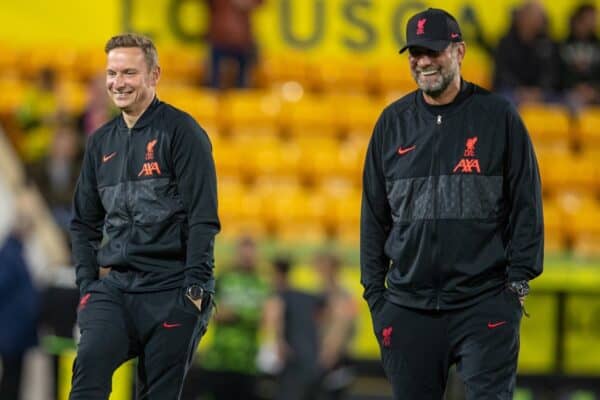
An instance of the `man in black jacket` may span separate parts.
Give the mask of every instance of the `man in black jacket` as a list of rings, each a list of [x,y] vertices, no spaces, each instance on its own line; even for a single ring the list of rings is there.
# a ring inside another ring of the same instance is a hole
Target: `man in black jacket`
[[[468,399],[511,399],[515,384],[523,299],[528,293],[528,281],[542,272],[543,226],[539,175],[536,160],[529,137],[519,116],[507,101],[461,79],[460,66],[465,54],[465,47],[457,21],[444,10],[428,9],[412,17],[407,24],[407,44],[401,51],[408,49],[411,71],[419,88],[386,108],[377,122],[367,153],[364,172],[361,220],[361,280],[372,315],[375,333],[380,345],[383,365],[397,399],[442,399],[449,367],[454,363],[465,384]]]
[[[180,397],[183,381],[200,338],[205,333],[212,308],[214,238],[220,228],[217,212],[216,177],[210,142],[204,130],[187,114],[157,99],[156,87],[160,74],[156,49],[149,39],[138,35],[126,34],[111,38],[104,49],[107,55],[106,83],[109,96],[122,113],[97,130],[89,139],[75,193],[71,229],[73,256],[76,266],[76,280],[81,293],[78,314],[81,337],[73,370],[71,400],[107,399],[111,390],[111,380],[114,370],[126,360],[137,357],[138,398],[152,400],[175,399]]]

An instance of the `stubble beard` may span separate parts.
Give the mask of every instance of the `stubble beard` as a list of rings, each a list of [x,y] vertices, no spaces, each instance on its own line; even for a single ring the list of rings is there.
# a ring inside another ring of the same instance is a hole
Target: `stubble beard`
[[[457,71],[457,65],[454,63],[446,69],[442,68],[440,70],[440,75],[439,79],[435,82],[430,84],[422,83],[415,72],[414,76],[415,80],[420,89],[427,95],[433,98],[437,98],[441,96],[446,90],[455,78]]]

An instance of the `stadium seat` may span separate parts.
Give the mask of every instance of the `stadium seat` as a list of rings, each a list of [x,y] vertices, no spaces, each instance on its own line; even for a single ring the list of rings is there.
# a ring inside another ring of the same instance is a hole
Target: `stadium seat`
[[[339,159],[339,141],[333,138],[324,135],[319,137],[301,137],[295,138],[300,150],[300,159],[298,165],[298,173],[306,179],[314,182],[327,176],[338,175],[341,173],[341,169]]]
[[[374,98],[363,95],[332,95],[330,100],[334,103],[334,107],[337,112],[334,114],[335,118],[335,123],[338,130],[349,135],[359,135],[370,136],[372,132],[376,122],[384,107],[384,102],[379,98]]]
[[[492,69],[491,65],[492,61],[487,53],[476,47],[468,47],[468,54],[463,61],[461,72],[463,78],[468,81],[474,83],[487,89],[491,89]]]
[[[228,175],[237,176],[237,177],[241,176],[242,164],[242,159],[238,152],[238,148],[232,140],[219,137],[220,136],[211,136],[213,151],[213,159],[214,157],[217,172],[217,176]]]
[[[304,86],[307,84],[308,80],[307,76],[308,74],[305,55],[299,53],[287,52],[284,54],[267,54],[258,65],[257,80],[261,87],[275,86],[290,81],[295,81]]]
[[[72,115],[77,115],[81,113],[85,107],[87,100],[87,91],[85,86],[80,81],[69,79],[62,82],[59,87],[59,96],[58,96],[60,108]]]
[[[281,123],[285,130],[293,136],[301,137],[306,136],[323,136],[321,135],[335,136],[339,134],[336,129],[335,120],[336,122],[335,114],[343,110],[335,109],[335,105],[330,97],[305,94],[297,101],[293,102],[287,101],[283,103],[281,115]]]
[[[557,253],[566,250],[566,241],[565,226],[566,220],[563,211],[556,202],[550,199],[545,199],[543,204],[544,222],[544,247],[545,252]]]
[[[600,149],[600,106],[593,107],[589,107],[581,111],[578,117],[578,136],[581,146],[584,150],[595,149]]]
[[[537,103],[528,103],[521,106],[519,111],[528,130],[536,149],[549,148],[571,148],[573,142],[571,132],[571,123],[567,108],[557,105],[552,105]]]
[[[276,226],[275,233],[278,241],[290,244],[297,244],[299,243],[313,245],[324,243],[327,239],[327,233],[323,226],[319,224],[308,223],[304,222],[285,222]]]
[[[278,121],[278,117],[281,107],[281,100],[275,92],[260,91],[256,90],[234,91],[233,90],[226,93],[221,100],[220,107],[222,111],[221,115],[221,119],[224,129],[232,134],[237,136],[244,135],[254,136],[261,135],[278,135],[279,131]]]
[[[30,88],[30,85],[15,77],[0,79],[0,114],[4,114],[9,115],[15,112],[15,111],[24,101],[26,95]]]
[[[596,201],[589,201],[582,203],[577,213],[573,214],[572,220],[570,220],[574,234],[573,241],[573,252],[576,257],[587,258],[593,258],[597,259],[600,255],[600,204]]]
[[[376,64],[373,70],[373,77],[375,90],[379,93],[384,93],[392,91],[407,93],[416,89],[416,85],[411,74],[408,61],[404,56],[398,57],[400,58],[393,61],[387,60],[382,60]]]
[[[218,93],[214,91],[206,89],[198,89],[193,87],[182,85],[160,85],[157,92],[159,98],[183,110],[193,116],[202,127],[208,132],[212,132],[216,129],[220,130],[219,121],[219,104]]]
[[[564,190],[573,189],[571,182],[572,171],[578,159],[565,148],[542,148],[536,150],[542,183],[542,188],[544,193],[554,195]]]
[[[271,176],[273,177],[281,175],[287,176],[296,174],[300,155],[297,146],[289,144],[274,136],[258,136],[254,137],[253,136],[233,136],[229,142],[232,146],[236,147],[240,165],[239,174],[247,179],[254,179],[261,176]]]
[[[167,47],[157,49],[160,55],[161,75],[161,83],[159,87],[166,83],[175,84],[185,84],[189,86],[199,86],[202,82],[206,69],[202,54],[197,48],[188,48],[176,46],[165,46]]]
[[[321,92],[339,92],[361,94],[365,95],[371,90],[374,83],[371,83],[372,79],[371,67],[369,65],[369,60],[356,55],[352,59],[346,58],[337,58],[319,59],[309,63],[307,67],[308,71],[308,82],[310,89]]]
[[[341,175],[353,181],[358,188],[362,184],[362,174],[368,143],[370,138],[363,135],[354,135],[348,137],[339,144],[339,171]]]

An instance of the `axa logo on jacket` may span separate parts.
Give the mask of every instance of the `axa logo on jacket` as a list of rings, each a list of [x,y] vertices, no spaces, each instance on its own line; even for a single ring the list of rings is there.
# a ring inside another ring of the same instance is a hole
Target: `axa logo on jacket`
[[[478,140],[478,136],[467,138],[465,149],[463,153],[463,158],[458,162],[453,170],[453,173],[461,172],[462,173],[471,173],[475,172],[479,174],[481,173],[481,170],[478,157],[476,159],[476,151],[475,146]]]

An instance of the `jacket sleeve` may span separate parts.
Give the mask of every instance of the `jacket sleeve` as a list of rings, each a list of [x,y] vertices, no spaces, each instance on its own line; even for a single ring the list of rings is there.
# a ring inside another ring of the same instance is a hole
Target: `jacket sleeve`
[[[385,243],[392,226],[391,213],[387,198],[382,161],[382,141],[384,130],[383,118],[380,118],[376,126],[367,150],[363,174],[363,188],[361,210],[360,235],[360,251],[361,283],[364,288],[363,296],[371,309],[380,298],[385,290],[385,280],[389,267],[390,260],[385,254],[384,249]]]
[[[508,228],[509,242],[509,264],[508,277],[509,281],[530,280],[541,274],[543,267],[543,213],[540,177],[536,158],[530,138],[524,125],[516,111],[510,106],[508,115],[509,121],[507,164],[505,177],[507,196],[509,203],[509,224]]]
[[[73,215],[70,226],[73,258],[76,270],[76,282],[82,295],[86,292],[87,287],[93,281],[98,279],[98,267],[96,254],[102,239],[105,213],[97,188],[95,172],[93,145],[93,135],[89,140],[84,156],[83,163],[73,197]]]
[[[217,212],[217,186],[215,166],[213,161],[211,144],[206,133],[191,116],[187,115],[181,119],[177,125],[172,146],[173,164],[179,193],[181,197],[187,214],[188,232],[184,286],[186,287],[192,284],[198,284],[212,292],[214,288],[213,272],[214,266],[214,238],[221,228]]]

